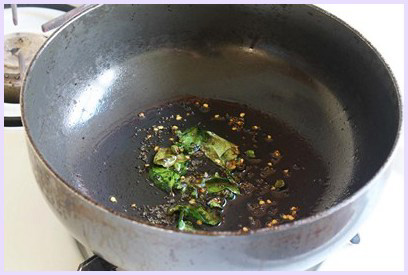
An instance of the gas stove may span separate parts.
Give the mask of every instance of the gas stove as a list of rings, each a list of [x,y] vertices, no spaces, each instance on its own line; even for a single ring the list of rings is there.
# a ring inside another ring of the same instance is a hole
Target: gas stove
[[[53,214],[43,198],[32,173],[26,148],[24,131],[19,121],[20,111],[18,100],[21,82],[30,61],[39,48],[52,31],[44,33],[41,29],[42,24],[65,13],[74,7],[67,5],[17,5],[18,24],[14,26],[11,7],[6,5],[4,18],[5,62],[4,88],[5,92],[5,125],[14,127],[5,127],[5,189],[5,245],[4,250],[5,271],[70,270],[116,270],[116,267],[96,256],[88,249],[73,239]],[[403,215],[403,135],[399,143],[390,176],[379,203],[370,216],[360,229],[359,234],[342,248],[327,257],[326,261],[311,269],[329,271],[368,270],[404,270],[403,253],[404,224]],[[342,19],[361,32],[381,52],[393,71],[403,91],[403,15],[403,6],[393,5],[317,5]],[[379,16],[383,19],[378,23]]]
[[[17,11],[13,17],[12,5],[5,5],[4,14],[4,106],[5,126],[12,126],[17,127],[21,126],[19,100],[20,91],[23,77],[31,61],[38,50],[55,29],[46,32],[42,32],[41,25],[64,14],[68,11],[73,9],[74,7],[70,5],[27,4],[18,5]]]

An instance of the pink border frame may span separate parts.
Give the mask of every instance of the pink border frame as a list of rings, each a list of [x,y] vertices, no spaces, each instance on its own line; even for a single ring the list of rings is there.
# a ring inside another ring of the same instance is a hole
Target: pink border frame
[[[92,0],[82,1],[75,0],[57,1],[20,1],[12,0],[7,3],[20,4],[34,3],[37,4],[108,4],[128,4],[132,3],[143,4],[225,4],[255,4],[281,4],[282,2],[259,0],[254,1],[232,0],[219,1],[213,0],[200,1],[182,0],[175,1],[153,0],[149,1],[145,0],[133,1],[126,0],[118,1],[110,1],[102,0],[96,1]],[[367,0],[352,1],[348,0],[344,1],[323,0],[319,1],[301,1],[285,1],[285,4],[404,4],[404,25],[408,27],[408,0],[391,1],[377,0],[365,1]],[[1,167],[0,166],[1,175],[4,175],[4,122],[1,128],[0,143],[0,152],[3,157],[0,159]],[[408,28],[404,27],[404,69],[408,63],[408,57],[407,53],[408,43]],[[4,25],[3,20],[0,20],[0,27],[2,35],[0,39],[1,44],[4,49]],[[408,123],[405,117],[408,108],[403,101],[404,131],[407,127]],[[1,252],[1,270],[4,271],[4,248]],[[0,213],[2,222],[4,220],[4,203],[1,203],[1,209]],[[406,83],[408,83],[408,71],[404,70],[404,75],[405,87],[407,87]],[[4,247],[4,228],[2,227],[0,231],[1,233],[1,243]],[[1,86],[2,91],[0,95],[1,100],[4,101],[4,85]],[[407,216],[407,211],[405,211],[405,228],[408,228],[406,214]],[[0,60],[4,60],[4,52],[0,51]],[[2,187],[4,187],[4,176],[2,176],[0,180]],[[406,150],[404,153],[404,162],[407,158],[408,154]],[[407,239],[405,235],[405,247],[404,252],[406,251],[407,245]],[[207,274],[208,272],[199,271],[195,274]],[[0,66],[0,71],[4,74],[4,66]],[[4,188],[2,188],[0,192],[4,199]],[[4,115],[4,108],[1,103],[0,109]],[[3,18],[4,8],[1,8],[0,13]],[[405,188],[405,198],[407,198],[408,188]],[[408,270],[406,261],[404,264],[404,270]],[[254,272],[239,272],[241,274],[250,274]],[[164,273],[164,272],[149,272],[151,274],[155,274]],[[284,272],[287,274],[294,274],[299,272]],[[166,273],[178,274],[181,272],[165,272]],[[235,274],[236,272],[221,272],[224,273]],[[406,88],[400,91],[401,93],[405,93]],[[407,210],[407,203],[405,200],[405,210]],[[404,168],[408,169],[407,163],[405,163]],[[405,137],[404,144],[408,139],[405,135]],[[141,274],[146,272],[137,272]],[[215,273],[222,273],[220,272],[212,272]],[[386,272],[382,272],[381,273],[386,274]],[[358,272],[350,272],[354,273]]]

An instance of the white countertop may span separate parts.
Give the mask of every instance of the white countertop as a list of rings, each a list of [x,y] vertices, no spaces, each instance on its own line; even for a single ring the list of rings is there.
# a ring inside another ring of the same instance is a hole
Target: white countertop
[[[5,238],[4,251],[5,271],[56,270],[76,270],[79,264],[83,259],[76,246],[75,242],[70,236],[68,232],[56,218],[47,204],[39,189],[30,166],[25,138],[23,130],[9,130],[5,129],[4,141],[5,163],[4,192],[5,196],[4,201],[4,234]]]
[[[5,168],[4,186],[5,196],[4,200],[5,214],[5,239],[4,256],[5,270],[76,270],[79,263],[83,261],[74,241],[52,213],[41,194],[35,181],[29,162],[24,137],[23,130],[5,129]],[[404,246],[404,199],[403,194],[404,186],[403,177],[404,173],[403,162],[403,143],[401,138],[389,180],[384,190],[380,201],[360,230],[361,241],[359,245],[346,244],[343,248],[334,253],[321,265],[320,270],[403,270],[404,266],[403,252]],[[378,49],[390,66],[403,92],[403,5],[317,5],[341,18],[359,31]]]

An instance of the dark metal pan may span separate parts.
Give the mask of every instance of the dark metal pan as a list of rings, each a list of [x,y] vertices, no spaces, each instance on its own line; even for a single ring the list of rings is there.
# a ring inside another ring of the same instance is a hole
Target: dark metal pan
[[[74,237],[111,263],[124,269],[169,270],[237,270],[306,269],[324,260],[328,253],[352,238],[361,222],[369,213],[377,198],[388,172],[387,168],[398,137],[401,121],[401,104],[396,83],[389,69],[377,51],[357,32],[335,17],[313,6],[303,5],[104,5],[91,8],[65,24],[43,46],[29,68],[22,95],[23,122],[27,132],[30,155],[36,178],[51,207]],[[132,119],[139,112],[162,101],[184,95],[205,96],[243,103],[270,114],[297,131],[319,154],[328,167],[330,182],[326,193],[319,200],[317,213],[289,224],[256,230],[243,236],[240,232],[204,232],[186,233],[153,226],[129,213],[126,207],[132,202],[149,203],[151,186],[132,184],[138,176],[134,164]],[[112,204],[109,199],[110,194],[116,194],[120,203]],[[102,142],[113,136],[109,144]]]

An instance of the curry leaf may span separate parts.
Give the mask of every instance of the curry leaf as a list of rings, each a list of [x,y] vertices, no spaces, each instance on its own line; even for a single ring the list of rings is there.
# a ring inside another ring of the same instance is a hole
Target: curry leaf
[[[197,127],[193,127],[188,129],[183,132],[178,131],[177,134],[179,138],[179,146],[183,148],[187,153],[191,153],[195,152],[199,150],[201,145],[204,140],[206,135],[205,131],[204,131]]]
[[[155,155],[153,161],[154,164],[164,166],[162,167],[168,168],[176,164],[180,164],[174,169],[179,172],[182,168],[183,164],[181,164],[185,162],[189,159],[183,154],[175,154],[173,149],[169,148],[159,148],[159,149]]]
[[[173,154],[172,150],[169,148],[159,148],[159,149],[155,155],[153,161],[154,164],[159,165],[160,165],[166,168],[170,167],[175,164],[177,160],[177,156]]]
[[[191,196],[195,197],[193,198],[198,198],[198,192],[196,188],[193,188],[193,191],[191,192]]]
[[[256,158],[254,150],[248,150],[244,153],[250,158]]]
[[[232,161],[237,159],[239,153],[238,146],[221,137],[210,131],[206,131],[207,137],[205,141],[202,145],[201,149],[207,157],[220,166],[226,168],[227,162]]]
[[[225,202],[225,200],[223,204],[222,199],[217,197],[215,198],[211,198],[213,199],[209,200],[207,204],[212,208],[218,208],[222,209]]]
[[[183,176],[184,175],[187,173],[187,162],[176,162],[173,167],[175,171],[179,173],[179,174]]]
[[[235,168],[235,164],[233,162],[237,159],[239,152],[238,147],[234,144],[212,132],[203,130],[198,127],[193,127],[188,129],[183,132],[178,132],[179,141],[178,145],[184,149],[188,153],[192,153],[200,149],[201,149],[208,158],[218,165],[224,168],[233,169]]]
[[[225,192],[223,193],[228,192],[224,195],[228,198],[227,199],[233,200],[231,199],[234,199],[236,195],[235,194],[235,193],[228,190],[224,190],[223,192]]]
[[[180,154],[177,155],[177,159],[176,162],[185,162],[189,160],[189,158],[185,155],[180,153]]]
[[[168,210],[169,214],[172,214],[176,212],[179,212],[183,214],[183,218],[185,217],[192,220],[196,221],[200,221],[206,224],[211,225],[216,225],[220,223],[222,219],[220,215],[215,211],[210,209],[206,209],[206,208],[200,205],[175,205]]]
[[[224,178],[212,178],[212,179],[205,181],[206,188],[208,193],[216,193],[220,192],[224,190],[228,190],[235,194],[240,194],[240,192],[239,187],[235,184],[230,182],[228,179]]]
[[[190,221],[184,221],[184,215],[185,211],[181,211],[179,215],[178,225],[177,226],[179,230],[188,231],[194,231],[195,229],[193,225]]]
[[[225,172],[228,180],[232,183],[237,183],[239,180],[240,179],[229,170],[226,170]]]
[[[185,231],[195,231],[195,229],[193,225],[190,221],[179,220],[178,227],[178,229]]]
[[[171,145],[170,150],[171,148],[171,150],[174,154],[178,154],[181,153],[180,147],[179,147],[176,145]]]
[[[157,166],[153,166],[149,171],[149,177],[157,187],[165,191],[170,192],[171,192],[173,188],[179,189],[183,187],[182,186],[180,182],[180,174],[170,169]]]

